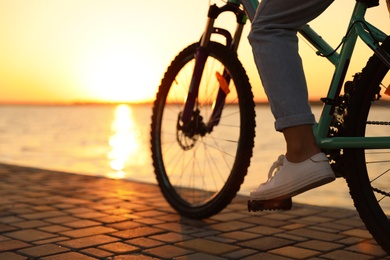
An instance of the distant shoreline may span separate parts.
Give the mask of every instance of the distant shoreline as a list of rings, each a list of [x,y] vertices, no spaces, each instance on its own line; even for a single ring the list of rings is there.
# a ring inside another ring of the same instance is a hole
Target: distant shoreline
[[[68,102],[70,103],[64,102],[60,102],[56,103],[56,102],[51,103],[47,102],[35,102],[37,103],[31,102],[2,102],[4,103],[0,103],[0,106],[114,106],[121,105],[142,106],[149,106],[153,104],[153,102]],[[257,101],[259,102],[255,102],[256,106],[266,106],[270,105],[268,101]],[[315,106],[322,106],[324,102],[318,101],[309,101],[310,105]]]

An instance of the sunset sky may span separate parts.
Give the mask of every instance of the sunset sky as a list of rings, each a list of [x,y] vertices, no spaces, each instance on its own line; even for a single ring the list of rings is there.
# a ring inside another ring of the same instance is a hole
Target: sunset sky
[[[0,3],[0,103],[43,103],[95,102],[141,102],[153,100],[156,90],[168,64],[181,49],[198,40],[204,27],[209,0],[170,0],[164,1],[104,0],[3,0]],[[317,20],[311,24],[332,46],[336,46],[344,33],[354,2],[350,0],[336,0],[334,4]],[[325,96],[333,66],[321,58],[317,58],[306,44],[301,44],[301,50],[308,76],[311,97]],[[240,48],[239,55],[249,75],[256,99],[264,99],[264,94],[254,64],[250,47],[246,37],[251,27],[248,22]],[[385,1],[381,0],[381,6],[369,10],[368,20],[389,34],[390,23]],[[354,58],[357,64],[348,75],[359,71],[364,65],[368,57],[367,52],[359,49],[359,57]],[[226,19],[219,23],[230,24]]]

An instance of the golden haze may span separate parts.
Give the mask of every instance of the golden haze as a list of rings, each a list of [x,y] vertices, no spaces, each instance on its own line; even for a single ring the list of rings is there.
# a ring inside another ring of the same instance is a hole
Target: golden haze
[[[84,102],[147,102],[153,100],[160,80],[168,65],[180,50],[199,39],[204,26],[209,1],[172,0],[168,1],[90,0],[39,0],[35,1],[19,0],[5,0],[0,2],[0,34],[2,38],[0,45],[0,103],[61,103]],[[312,23],[313,27],[328,40],[332,46],[336,46],[344,33],[354,1],[337,1],[317,20]],[[325,95],[333,66],[323,59],[317,57],[306,44],[302,43],[300,47],[308,77],[311,97],[315,98]],[[255,95],[258,100],[264,100],[265,96],[253,60],[251,50],[246,38],[250,28],[249,23],[245,30],[239,54],[253,86]],[[390,25],[386,8],[383,1],[382,5],[369,11],[368,20],[384,30]],[[369,55],[367,51],[359,49],[359,56],[352,61],[357,63],[348,75],[359,71],[364,65]],[[219,25],[230,25],[230,17],[228,16],[219,21]]]

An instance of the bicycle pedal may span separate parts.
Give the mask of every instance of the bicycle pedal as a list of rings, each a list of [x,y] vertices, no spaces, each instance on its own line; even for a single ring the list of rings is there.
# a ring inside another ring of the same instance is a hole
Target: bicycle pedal
[[[286,199],[281,199],[261,200],[248,200],[248,210],[249,212],[253,211],[254,212],[258,211],[271,210],[290,210],[292,207],[292,201],[291,197]]]

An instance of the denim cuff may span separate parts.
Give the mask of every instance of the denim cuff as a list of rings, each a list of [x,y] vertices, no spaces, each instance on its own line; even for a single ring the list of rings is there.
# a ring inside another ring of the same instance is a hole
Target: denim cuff
[[[281,132],[283,129],[295,126],[304,125],[314,125],[316,121],[315,120],[315,116],[312,114],[298,114],[300,115],[296,115],[285,117],[280,118],[275,121],[275,128],[276,130]]]

